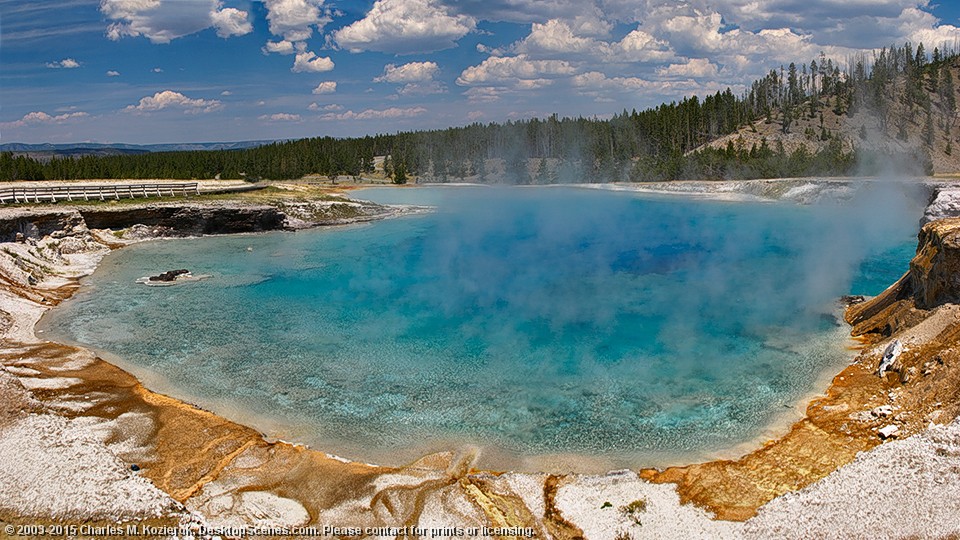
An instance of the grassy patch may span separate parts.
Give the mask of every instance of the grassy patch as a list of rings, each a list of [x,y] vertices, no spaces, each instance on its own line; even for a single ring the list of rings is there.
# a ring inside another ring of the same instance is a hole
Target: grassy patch
[[[628,504],[620,507],[621,514],[630,519],[635,523],[642,526],[642,523],[640,518],[641,514],[645,513],[647,509],[647,500],[642,498],[631,502]]]

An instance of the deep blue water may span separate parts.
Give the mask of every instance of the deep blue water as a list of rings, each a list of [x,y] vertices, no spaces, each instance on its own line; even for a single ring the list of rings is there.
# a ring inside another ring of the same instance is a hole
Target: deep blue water
[[[844,328],[835,319],[835,297],[846,293],[877,294],[901,275],[914,251],[918,206],[894,191],[873,190],[857,199],[866,203],[801,207],[787,204],[718,203],[574,189],[423,188],[358,192],[365,198],[436,204],[436,213],[357,226],[301,232],[149,242],[111,254],[76,296],[46,317],[48,332],[119,356],[133,372],[163,381],[162,389],[219,410],[270,419],[276,435],[304,440],[351,457],[384,460],[407,449],[471,443],[522,456],[562,453],[591,454],[625,462],[655,455],[682,455],[730,446],[755,436],[775,415],[808,391],[819,373],[845,359]],[[180,267],[216,276],[206,281],[161,289],[134,285],[135,278]]]

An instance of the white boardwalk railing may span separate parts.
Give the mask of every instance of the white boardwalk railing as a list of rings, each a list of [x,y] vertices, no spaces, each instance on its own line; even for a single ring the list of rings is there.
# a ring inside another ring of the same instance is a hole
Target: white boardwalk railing
[[[186,183],[125,184],[107,185],[73,185],[53,187],[24,187],[0,189],[0,204],[19,203],[37,203],[82,200],[86,201],[128,198],[196,195],[200,194],[198,182]]]

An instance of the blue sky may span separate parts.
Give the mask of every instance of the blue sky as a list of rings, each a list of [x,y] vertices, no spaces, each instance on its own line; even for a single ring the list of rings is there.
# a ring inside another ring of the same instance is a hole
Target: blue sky
[[[0,139],[4,142],[114,142],[145,143],[255,140],[327,135],[350,136],[542,116],[601,116],[730,87],[736,92],[771,68],[794,61],[806,62],[823,52],[841,60],[856,52],[909,41],[933,45],[960,40],[960,5],[911,0],[693,0],[686,2],[639,0],[0,0]]]

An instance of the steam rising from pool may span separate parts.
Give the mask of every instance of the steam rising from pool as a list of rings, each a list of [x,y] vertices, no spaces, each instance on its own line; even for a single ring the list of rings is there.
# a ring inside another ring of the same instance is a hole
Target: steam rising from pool
[[[808,391],[819,372],[843,359],[843,328],[834,319],[836,297],[849,293],[876,294],[903,273],[914,246],[919,205],[895,187],[879,186],[860,193],[857,205],[737,204],[637,197],[629,194],[570,189],[430,189],[360,192],[370,198],[409,196],[438,205],[436,213],[355,227],[250,236],[151,242],[112,254],[76,297],[48,316],[47,327],[67,338],[112,353],[166,380],[173,390],[216,409],[224,403],[292,427],[282,434],[351,456],[390,462],[404,450],[453,442],[491,446],[523,456],[557,453],[587,453],[625,462],[653,455],[681,455],[729,446],[753,437],[776,413]],[[180,267],[215,275],[215,279],[168,288],[134,286],[136,277]]]

